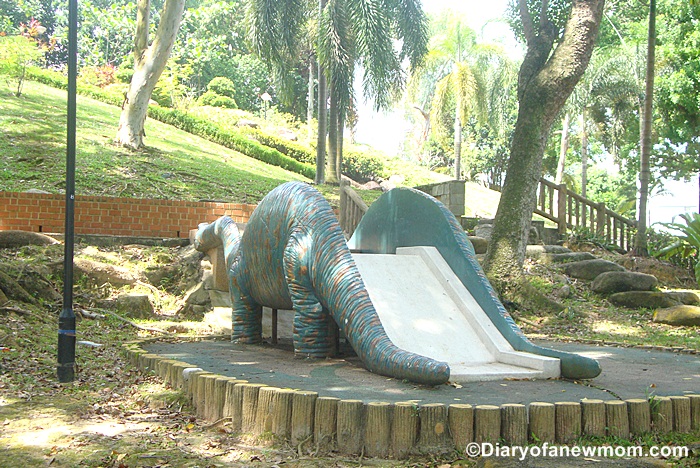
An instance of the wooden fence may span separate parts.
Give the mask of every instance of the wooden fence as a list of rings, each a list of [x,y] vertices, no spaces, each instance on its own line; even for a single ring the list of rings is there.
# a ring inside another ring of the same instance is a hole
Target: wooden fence
[[[350,183],[343,179],[340,184],[340,199],[339,220],[342,230],[348,238],[351,237],[363,216],[367,212],[368,208],[366,204],[356,192],[351,188]]]
[[[541,178],[539,183],[537,201],[535,213],[557,224],[560,234],[565,234],[567,229],[580,228],[586,228],[604,238],[609,243],[617,246],[624,251],[629,250],[632,244],[636,222],[618,214],[606,207],[604,203],[597,203],[571,191],[563,184],[559,185]]]

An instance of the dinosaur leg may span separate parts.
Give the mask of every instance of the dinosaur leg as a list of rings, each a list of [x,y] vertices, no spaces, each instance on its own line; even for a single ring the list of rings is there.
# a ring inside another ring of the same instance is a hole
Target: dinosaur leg
[[[244,286],[239,284],[237,277],[234,272],[229,278],[229,288],[232,301],[232,341],[239,343],[256,344],[262,342],[262,306],[255,301],[249,294]]]
[[[330,355],[332,351],[332,341],[329,332],[329,315],[315,295],[310,279],[307,260],[309,248],[306,235],[297,232],[291,236],[284,253],[284,264],[286,277],[290,295],[295,313],[293,324],[293,337],[295,353],[305,356],[316,357],[325,357]]]

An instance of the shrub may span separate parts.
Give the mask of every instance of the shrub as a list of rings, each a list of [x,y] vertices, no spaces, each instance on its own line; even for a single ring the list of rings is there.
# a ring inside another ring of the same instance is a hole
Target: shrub
[[[686,224],[674,223],[663,223],[662,225],[670,230],[678,232],[680,234],[673,237],[672,242],[659,249],[654,249],[652,253],[655,257],[666,259],[680,266],[685,265],[689,266],[695,273],[696,280],[700,285],[700,214],[696,213],[687,213],[680,215]]]
[[[90,67],[83,67],[80,71],[79,78],[82,83],[89,84],[100,88],[104,88],[109,85],[115,83],[116,79],[116,68],[110,64],[105,65]]]
[[[229,79],[225,77],[214,77],[209,83],[207,87],[208,91],[215,93],[221,96],[225,96],[233,99],[235,95],[235,87],[233,82]]]
[[[15,94],[18,98],[21,94],[24,81],[27,76],[27,68],[43,59],[44,52],[39,46],[36,41],[24,36],[4,36],[0,38],[0,74],[10,75],[8,76],[17,83]]]
[[[362,183],[383,177],[383,164],[380,159],[367,153],[350,151],[346,151],[343,156],[342,167],[343,174],[358,182]]]
[[[285,155],[274,149],[266,147],[255,141],[249,139],[239,133],[223,129],[208,121],[185,113],[178,110],[154,107],[149,107],[149,116],[158,120],[226,147],[240,152],[248,156],[259,160],[305,176],[311,179],[316,175],[314,167],[299,162]]]
[[[280,152],[300,162],[308,164],[315,164],[315,152],[297,143],[272,135],[264,133],[258,129],[250,128],[242,129],[242,132],[250,136],[264,145],[275,149]]]
[[[237,108],[235,100],[231,97],[224,95],[217,94],[217,93],[210,90],[201,95],[198,100],[198,104],[205,106],[219,107],[233,109]]]

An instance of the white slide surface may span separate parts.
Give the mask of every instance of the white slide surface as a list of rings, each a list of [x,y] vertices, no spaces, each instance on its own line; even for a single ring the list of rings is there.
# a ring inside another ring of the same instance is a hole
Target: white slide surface
[[[558,378],[560,374],[560,364],[558,359],[515,351],[497,329],[466,288],[434,247],[397,248],[397,255],[371,254],[352,254],[355,260],[376,310],[389,338],[400,348],[449,363],[451,370],[450,382],[463,382],[508,379],[535,379]]]

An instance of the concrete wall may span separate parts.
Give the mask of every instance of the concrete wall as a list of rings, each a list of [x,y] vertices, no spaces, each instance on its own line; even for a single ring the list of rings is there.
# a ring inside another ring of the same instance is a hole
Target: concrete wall
[[[177,237],[187,238],[191,229],[195,229],[202,222],[211,222],[223,215],[229,215],[235,222],[246,222],[256,205],[233,203],[204,202],[88,196],[76,196],[75,207],[75,234],[95,234],[120,236]],[[0,192],[0,230],[21,230],[48,233],[63,233],[65,228],[65,194],[45,194],[10,192]]]
[[[465,214],[465,181],[455,180],[445,182],[432,184],[416,187],[418,189],[434,197],[440,201],[459,219]]]

